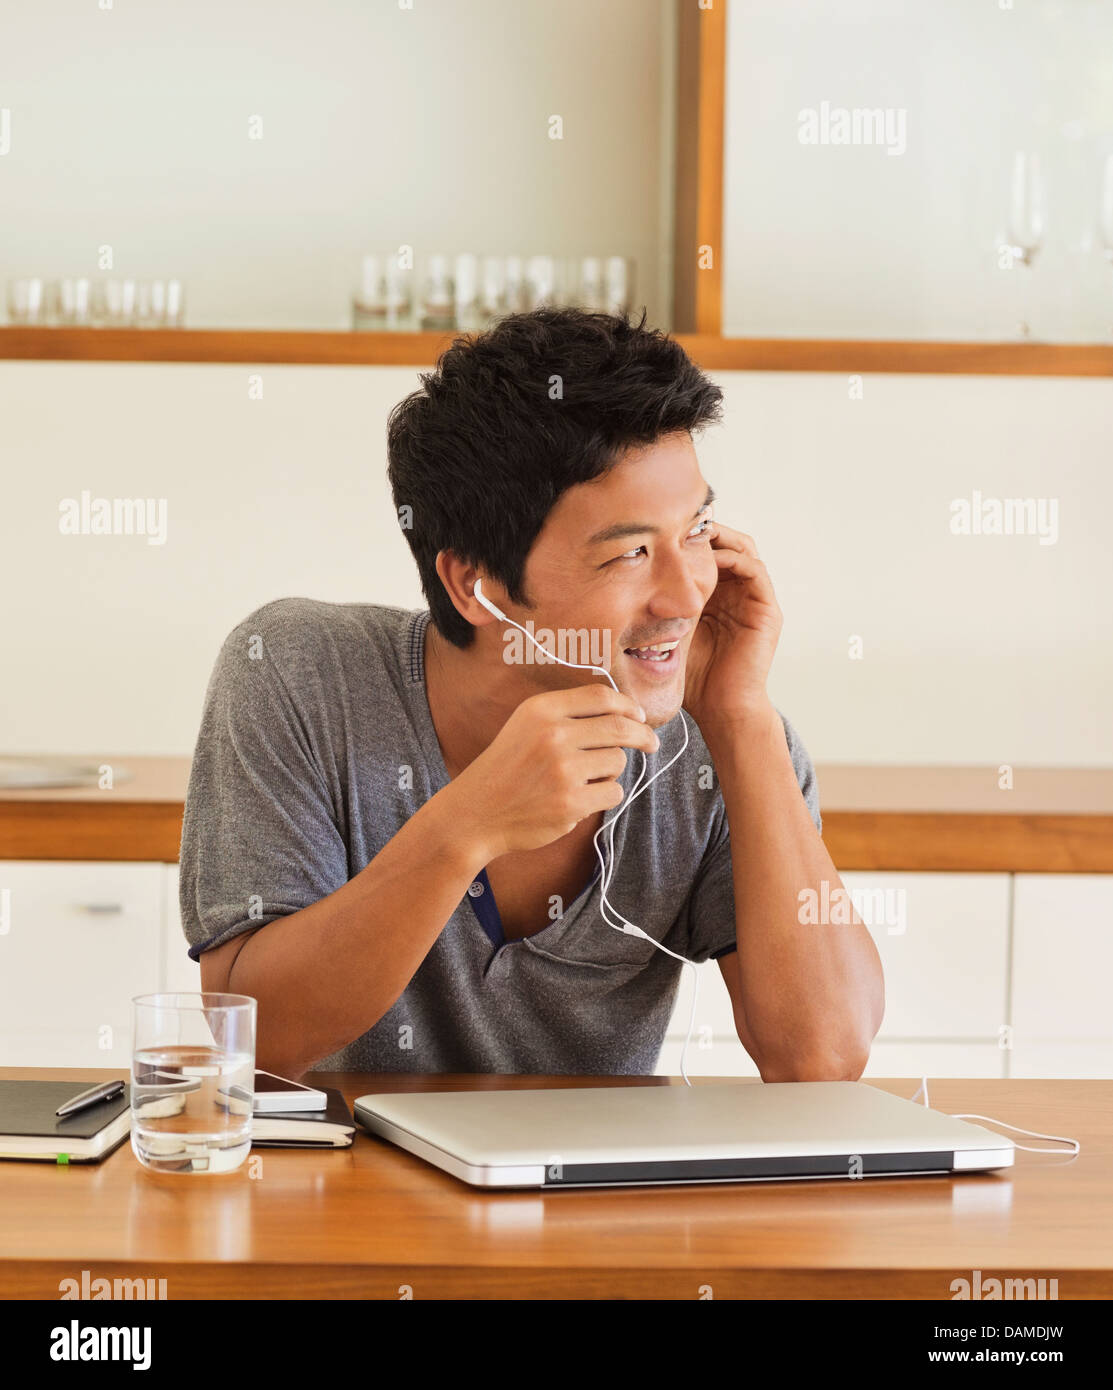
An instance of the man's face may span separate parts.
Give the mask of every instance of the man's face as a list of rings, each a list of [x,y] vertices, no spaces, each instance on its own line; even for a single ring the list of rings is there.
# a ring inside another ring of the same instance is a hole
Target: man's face
[[[583,637],[566,636],[566,645],[545,645],[568,661],[606,665],[619,689],[636,700],[646,711],[648,724],[657,728],[675,716],[683,701],[687,653],[702,609],[715,589],[718,571],[710,544],[710,489],[702,477],[690,436],[685,431],[628,454],[601,478],[565,490],[550,513],[527,558],[523,583],[534,608],[510,612],[517,622],[534,621],[536,636],[545,627],[556,636],[587,631],[591,652],[583,652]],[[564,688],[603,680],[599,677],[546,662],[523,667],[530,684],[540,689]],[[632,649],[676,643],[668,652]]]

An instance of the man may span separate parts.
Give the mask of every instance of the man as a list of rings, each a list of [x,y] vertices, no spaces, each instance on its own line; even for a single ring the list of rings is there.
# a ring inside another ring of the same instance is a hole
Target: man
[[[880,958],[863,924],[802,925],[801,903],[846,895],[823,842],[814,770],[804,747],[765,689],[783,617],[752,538],[715,521],[691,434],[721,417],[721,393],[665,335],[610,315],[547,308],[506,318],[482,336],[457,340],[388,421],[389,480],[430,612],[284,598],[253,612],[226,639],[208,689],[186,805],[181,856],[182,923],[206,990],[245,993],[258,999],[258,1065],[295,1079],[308,1069],[637,1074],[654,1071],[685,960],[717,959],[731,996],[739,1038],[767,1081],[858,1078],[884,1011]],[[608,669],[620,693],[602,675],[553,663],[475,597],[477,579],[484,597],[568,662]],[[600,843],[609,875],[603,912],[597,832],[623,809]],[[665,773],[633,795],[644,760],[646,780],[676,758]],[[647,937],[619,930],[624,917]]]

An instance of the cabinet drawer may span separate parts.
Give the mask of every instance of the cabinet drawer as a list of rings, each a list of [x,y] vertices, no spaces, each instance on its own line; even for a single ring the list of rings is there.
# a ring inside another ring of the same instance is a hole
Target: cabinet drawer
[[[163,882],[164,901],[163,906],[163,931],[164,953],[163,988],[170,992],[201,992],[200,965],[188,957],[188,944],[182,930],[179,897],[180,872],[177,864],[162,865],[164,871]]]
[[[1015,1053],[1032,1043],[1113,1040],[1113,1009],[1110,1004],[1109,983],[1113,973],[1113,875],[1016,875],[1014,921],[1013,1045]]]
[[[994,1042],[969,1044],[941,1042],[895,1042],[875,1041],[863,1077],[909,1077],[918,1084],[923,1075],[928,1077],[929,1100],[931,1081],[935,1078],[1004,1078],[1006,1053]],[[908,1093],[910,1099],[917,1087],[913,1084]]]
[[[1062,1078],[1113,1079],[1113,1041],[1043,1043],[1020,1040],[1016,1042],[1009,1056],[1010,1078]]]
[[[1008,875],[909,873],[842,873],[843,883],[852,894],[878,948],[885,976],[886,1010],[878,1040],[983,1040],[994,1043],[1005,1020],[1009,894]],[[730,998],[717,961],[702,964],[694,1037],[706,1026],[713,1038],[737,1039]],[[687,1030],[692,997],[691,970],[683,970],[668,1031],[668,1038],[682,1040]],[[805,927],[800,930],[839,930],[838,925]]]
[[[996,1040],[1006,1017],[1007,952],[1010,878],[1007,874],[919,873],[850,873],[840,875],[878,947],[885,978],[886,1007],[878,1039]]]
[[[131,998],[160,988],[160,942],[163,902],[163,865],[155,863],[79,863],[0,861],[0,884],[5,910],[0,923],[0,1065],[130,1067]]]

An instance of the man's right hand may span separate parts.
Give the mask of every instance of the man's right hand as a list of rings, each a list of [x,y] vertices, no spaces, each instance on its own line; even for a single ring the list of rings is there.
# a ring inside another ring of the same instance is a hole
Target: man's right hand
[[[564,690],[546,692],[527,698],[515,710],[492,743],[449,784],[460,794],[475,833],[485,849],[485,863],[507,853],[537,849],[566,835],[584,818],[619,806],[625,793],[618,780],[626,765],[625,747],[654,753],[660,741],[635,700],[600,683]]]

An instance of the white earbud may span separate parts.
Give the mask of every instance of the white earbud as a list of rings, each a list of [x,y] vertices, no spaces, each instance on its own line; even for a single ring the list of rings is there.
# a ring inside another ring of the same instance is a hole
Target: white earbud
[[[504,613],[483,594],[481,588],[481,579],[477,579],[473,589],[473,595],[481,605],[495,616],[495,617],[504,621],[509,621]]]
[[[605,668],[566,661],[550,652],[525,628],[508,617],[481,592],[481,580],[477,579],[473,588],[473,595],[481,604],[498,619],[506,622],[521,631],[546,658],[569,668],[585,670],[604,676],[617,694],[618,688],[609,672]]]

